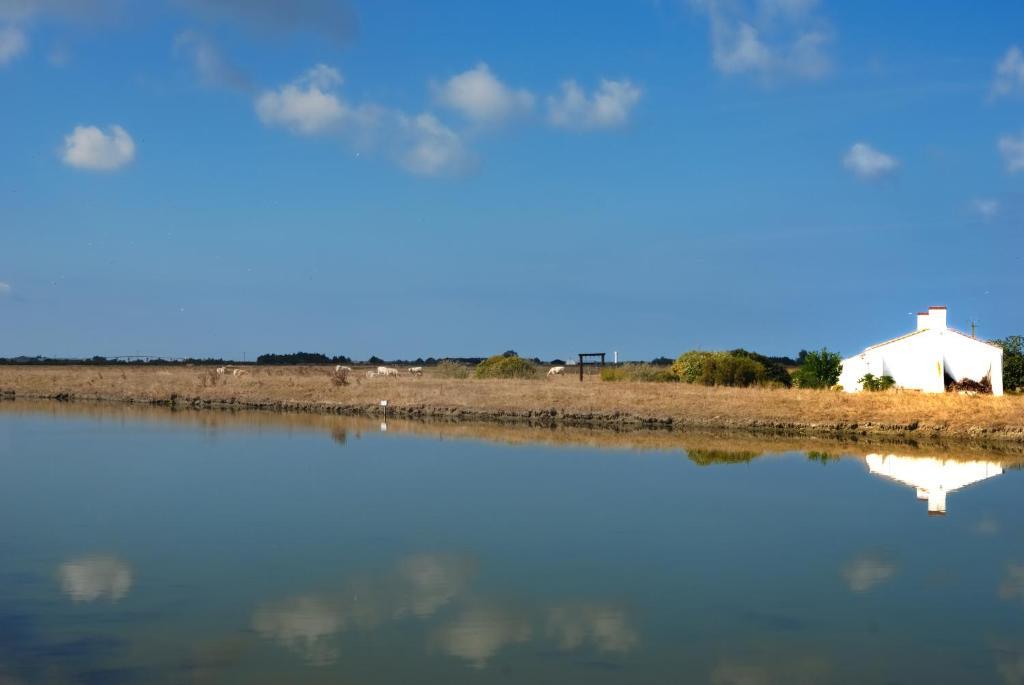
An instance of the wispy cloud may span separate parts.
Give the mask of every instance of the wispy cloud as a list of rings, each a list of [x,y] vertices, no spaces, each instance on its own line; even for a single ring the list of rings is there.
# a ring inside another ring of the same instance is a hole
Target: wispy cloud
[[[442,84],[434,86],[436,100],[442,105],[458,112],[468,119],[478,124],[495,125],[530,112],[534,105],[535,97],[529,90],[512,88],[501,81],[495,76],[486,63],[481,62],[474,68],[453,76]]]
[[[1013,173],[1024,170],[1024,135],[1017,137],[1011,135],[1007,135],[1000,138],[997,143],[997,147],[1003,158],[1007,171]]]
[[[760,0],[754,3],[743,0],[691,0],[692,7],[708,15],[713,64],[720,72],[727,75],[753,75],[765,82],[774,82],[784,78],[819,79],[831,70],[831,60],[827,51],[833,39],[833,32],[828,23],[817,14],[817,0]]]
[[[588,94],[573,79],[563,82],[560,93],[547,99],[549,122],[554,126],[573,129],[586,129],[609,128],[624,125],[628,120],[634,107],[641,98],[642,90],[628,79],[618,80],[603,79],[596,90]]]
[[[852,592],[861,593],[869,591],[891,579],[897,571],[897,564],[887,556],[876,552],[862,553],[844,565],[841,571],[841,575],[849,588]]]
[[[899,161],[893,157],[876,149],[867,143],[858,142],[853,144],[844,156],[842,162],[844,167],[859,177],[865,179],[875,179],[895,171],[899,165]]]
[[[1024,54],[1018,46],[1014,45],[1010,47],[996,66],[994,79],[991,88],[991,93],[993,97],[1007,96],[1013,94],[1024,94]]]
[[[24,54],[27,50],[28,46],[28,39],[24,32],[18,27],[12,25],[8,26],[0,26],[0,67],[5,66]]]
[[[992,219],[998,215],[1001,207],[998,200],[991,198],[977,198],[971,204],[972,208],[977,214],[986,219]]]
[[[11,286],[5,282],[0,282],[0,297],[6,296],[10,294],[12,290]]]
[[[242,71],[226,59],[214,42],[206,36],[193,30],[186,30],[176,35],[174,44],[176,53],[187,57],[191,62],[196,73],[202,84],[209,87],[234,89],[245,91],[251,88],[250,80]]]
[[[96,171],[112,171],[127,165],[134,159],[136,149],[134,141],[125,129],[117,125],[112,125],[105,131],[95,126],[76,126],[72,132],[65,137],[62,158],[65,164],[77,168]]]

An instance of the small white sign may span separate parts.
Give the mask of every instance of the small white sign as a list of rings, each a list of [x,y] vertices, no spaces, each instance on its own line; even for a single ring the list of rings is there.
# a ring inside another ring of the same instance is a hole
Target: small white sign
[[[384,407],[388,406],[388,401],[386,400],[381,400],[380,402],[380,406]]]

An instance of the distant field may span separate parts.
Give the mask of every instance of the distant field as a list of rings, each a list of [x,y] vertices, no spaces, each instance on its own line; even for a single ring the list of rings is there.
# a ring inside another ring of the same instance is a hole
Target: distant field
[[[377,414],[380,401],[387,399],[392,417],[472,419],[624,428],[642,426],[714,429],[737,429],[819,436],[885,435],[935,439],[950,438],[1024,443],[1024,397],[925,395],[911,392],[850,394],[815,390],[708,387],[675,383],[604,382],[590,374],[582,384],[574,375],[532,380],[484,380],[441,377],[428,367],[422,377],[409,376],[366,378],[364,369],[356,368],[345,385],[336,380],[332,366],[248,366],[242,377],[220,376],[210,367],[0,366],[0,393],[25,398],[87,399],[164,403],[201,407],[222,406],[348,414]]]

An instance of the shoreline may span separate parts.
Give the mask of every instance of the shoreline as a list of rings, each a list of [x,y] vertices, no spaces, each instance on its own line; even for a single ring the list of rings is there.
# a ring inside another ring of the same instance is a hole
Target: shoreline
[[[837,440],[879,439],[900,442],[942,442],[1024,445],[1024,397],[925,396],[911,393],[876,393],[853,395],[824,391],[710,387],[660,383],[609,383],[593,378],[584,383],[568,379],[520,381],[456,379],[434,377],[369,380],[357,377],[344,387],[332,382],[330,370],[320,367],[253,368],[253,374],[240,378],[217,378],[212,369],[191,366],[172,369],[91,367],[0,367],[0,399],[109,402],[197,409],[236,409],[381,418],[380,399],[389,399],[388,418],[456,422],[467,421],[542,427],[594,428],[617,431],[702,431],[742,433],[754,436],[804,437]]]

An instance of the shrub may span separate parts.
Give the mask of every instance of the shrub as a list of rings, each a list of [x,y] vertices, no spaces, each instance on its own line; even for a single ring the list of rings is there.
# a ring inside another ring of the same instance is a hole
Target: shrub
[[[729,352],[734,356],[747,357],[761,364],[764,368],[764,375],[762,380],[769,382],[776,383],[785,387],[790,387],[792,384],[792,379],[783,362],[789,362],[794,361],[787,358],[769,357],[740,348]]]
[[[875,392],[888,390],[895,386],[895,381],[892,376],[886,374],[876,378],[872,373],[867,373],[857,381],[862,384],[863,390]]]
[[[699,449],[696,448],[687,450],[687,456],[691,461],[700,466],[708,466],[716,464],[729,464],[748,463],[761,456],[761,453],[750,451],[733,451],[713,449]]]
[[[829,388],[837,384],[842,368],[842,364],[840,355],[829,351],[823,347],[819,352],[801,352],[804,361],[793,377],[794,382],[801,388]]]
[[[601,380],[606,381],[628,381],[651,382],[677,382],[678,378],[668,369],[651,365],[630,363],[619,366],[607,366],[601,369]]]
[[[482,362],[476,367],[475,374],[477,378],[516,378],[523,379],[537,377],[537,367],[529,361],[517,356],[509,356],[499,355],[490,357]]]
[[[698,350],[692,350],[679,356],[675,362],[671,365],[671,371],[680,381],[688,383],[697,383],[703,376],[706,362],[712,355],[712,353]]]
[[[770,375],[765,365],[756,359],[753,354],[742,350],[734,352],[711,352],[694,350],[681,355],[672,366],[672,372],[680,381],[707,385],[746,386],[776,382],[775,378]]]
[[[471,370],[468,366],[447,359],[436,363],[435,371],[438,376],[449,378],[464,379],[469,377]]]

